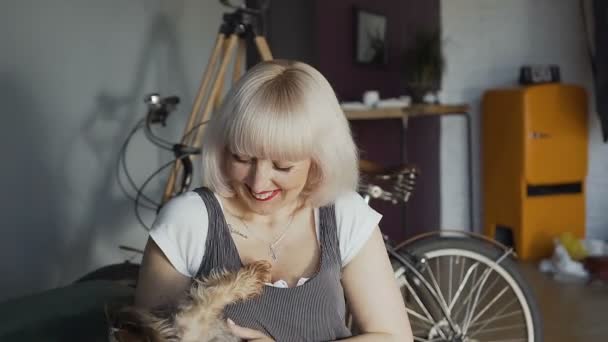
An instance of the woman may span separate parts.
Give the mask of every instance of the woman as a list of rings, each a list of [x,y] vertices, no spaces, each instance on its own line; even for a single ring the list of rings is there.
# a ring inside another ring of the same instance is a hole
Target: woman
[[[342,339],[357,341],[412,341],[412,336],[402,297],[396,285],[378,225],[381,215],[368,206],[355,191],[358,180],[357,152],[347,121],[327,80],[315,69],[305,63],[274,60],[261,63],[249,70],[228,94],[219,112],[214,115],[205,131],[202,162],[203,188],[177,196],[165,205],[152,228],[143,259],[135,299],[136,305],[148,308],[175,304],[190,286],[193,277],[202,276],[219,267],[233,270],[258,259],[272,262],[272,284],[267,284],[261,297],[225,308],[228,322],[234,334],[248,341],[324,341]],[[353,338],[345,325],[345,297],[361,333]]]

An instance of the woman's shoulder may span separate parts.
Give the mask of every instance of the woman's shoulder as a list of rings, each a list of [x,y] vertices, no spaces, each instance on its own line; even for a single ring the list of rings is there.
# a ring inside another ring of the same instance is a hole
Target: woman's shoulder
[[[203,200],[198,193],[192,191],[188,191],[169,200],[160,211],[150,231],[150,236],[164,253],[177,271],[187,276],[195,276],[203,256],[205,243],[207,236],[209,222],[207,210]]]
[[[340,195],[334,202],[336,217],[336,224],[343,266],[345,266],[359,251],[371,235],[373,231],[378,225],[382,217],[382,215],[372,208],[368,204],[358,192],[350,191]]]
[[[367,206],[367,204],[363,198],[360,194],[356,192],[351,190],[352,191],[347,191],[338,195],[338,196],[333,203],[336,208],[342,209],[354,207],[363,205]]]
[[[360,194],[354,191],[349,191],[340,195],[334,202],[338,228],[356,228],[356,226],[362,223],[368,223],[371,221],[378,221],[382,216],[368,204]]]
[[[207,214],[206,206],[198,193],[194,191],[188,191],[169,200],[161,209],[156,219],[155,224],[162,223],[185,224],[192,222],[192,220],[199,221],[206,218]]]

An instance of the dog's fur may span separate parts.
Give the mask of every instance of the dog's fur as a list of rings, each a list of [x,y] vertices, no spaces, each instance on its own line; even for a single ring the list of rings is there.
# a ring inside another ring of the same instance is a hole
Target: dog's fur
[[[218,272],[205,279],[196,280],[189,292],[187,298],[174,310],[159,312],[146,311],[129,306],[108,312],[107,316],[111,327],[110,340],[120,342],[172,342],[241,341],[231,333],[223,316],[223,311],[226,306],[237,301],[248,299],[261,294],[265,283],[270,281],[270,262],[260,261],[248,265],[236,272]]]

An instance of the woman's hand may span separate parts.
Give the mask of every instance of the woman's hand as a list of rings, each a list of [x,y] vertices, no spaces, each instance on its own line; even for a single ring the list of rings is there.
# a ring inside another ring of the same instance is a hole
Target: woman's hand
[[[246,341],[265,342],[276,342],[271,338],[265,334],[259,331],[236,325],[231,319],[227,319],[228,326],[233,334],[238,337]]]

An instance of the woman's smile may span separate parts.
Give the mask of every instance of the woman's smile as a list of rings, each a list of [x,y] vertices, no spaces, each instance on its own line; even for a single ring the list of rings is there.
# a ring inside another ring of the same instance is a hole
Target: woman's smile
[[[250,193],[255,200],[260,201],[266,202],[271,200],[277,196],[281,191],[279,189],[267,191],[258,192],[254,192],[248,185],[247,187]]]

